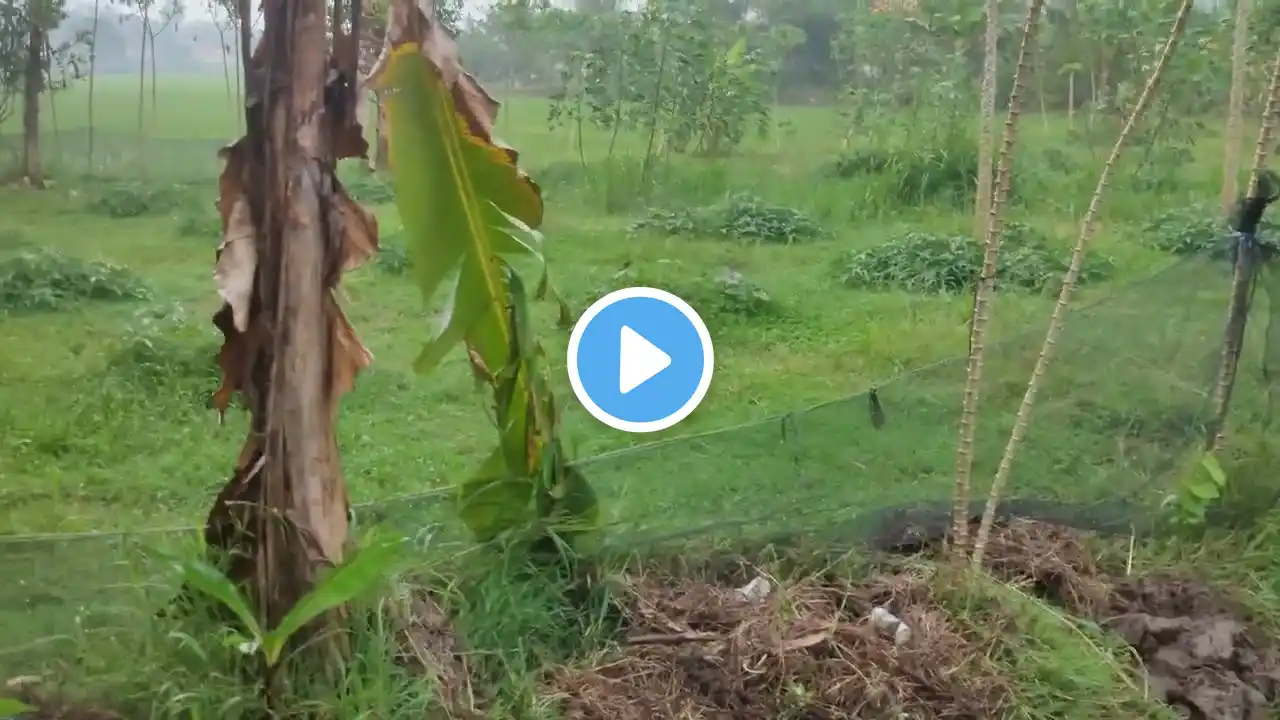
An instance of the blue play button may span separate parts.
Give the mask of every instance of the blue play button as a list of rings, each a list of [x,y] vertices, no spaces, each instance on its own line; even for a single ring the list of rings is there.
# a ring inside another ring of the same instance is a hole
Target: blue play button
[[[577,322],[570,339],[568,353],[568,373],[576,397],[593,417],[612,428],[633,433],[654,432],[672,427],[692,413],[706,395],[713,374],[714,354],[708,328],[694,309],[675,295],[655,288],[635,287],[612,292],[592,304]]]

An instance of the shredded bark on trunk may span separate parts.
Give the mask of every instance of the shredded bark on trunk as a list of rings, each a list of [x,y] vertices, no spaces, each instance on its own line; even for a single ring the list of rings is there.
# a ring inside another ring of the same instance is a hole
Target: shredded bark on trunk
[[[210,548],[233,553],[228,575],[247,585],[263,626],[273,628],[314,584],[319,569],[342,562],[348,529],[348,496],[340,470],[335,428],[339,397],[353,386],[356,373],[373,360],[347,321],[333,293],[343,273],[366,261],[377,249],[377,221],[350,198],[335,176],[336,159],[363,156],[367,149],[355,113],[356,65],[352,40],[335,27],[332,59],[326,38],[328,19],[325,0],[266,0],[264,34],[246,71],[246,136],[224,149],[219,204],[225,232],[214,275],[224,304],[213,320],[225,337],[219,356],[224,381],[214,397],[215,408],[225,413],[234,394],[241,395],[253,419],[240,455],[235,475],[218,496],[205,526]]]

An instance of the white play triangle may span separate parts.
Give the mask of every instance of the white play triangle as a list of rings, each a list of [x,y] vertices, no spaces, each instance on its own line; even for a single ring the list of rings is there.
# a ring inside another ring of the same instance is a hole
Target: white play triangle
[[[623,325],[620,332],[619,390],[622,395],[628,393],[666,369],[672,362],[671,357],[631,328]]]

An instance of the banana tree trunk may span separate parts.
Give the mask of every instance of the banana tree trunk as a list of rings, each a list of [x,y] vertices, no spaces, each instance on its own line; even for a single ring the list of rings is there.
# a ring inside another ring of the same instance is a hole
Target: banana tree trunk
[[[348,497],[340,471],[335,429],[339,396],[353,385],[355,373],[371,360],[345,318],[333,294],[343,271],[359,264],[376,250],[376,223],[338,187],[333,169],[338,158],[359,156],[366,147],[355,119],[354,92],[325,87],[329,64],[326,0],[267,0],[262,7],[266,26],[244,81],[248,96],[260,99],[246,108],[246,135],[224,150],[219,204],[225,234],[214,275],[225,304],[213,319],[225,337],[219,360],[224,379],[213,404],[225,413],[232,393],[241,394],[253,420],[232,479],[218,496],[206,523],[206,541],[217,549],[234,553],[228,574],[247,587],[264,627],[273,627],[315,583],[320,570],[342,562],[348,531]],[[315,649],[341,651],[341,633],[327,633]],[[332,613],[298,636],[302,642],[338,620]],[[355,60],[351,57],[349,73],[355,77]]]

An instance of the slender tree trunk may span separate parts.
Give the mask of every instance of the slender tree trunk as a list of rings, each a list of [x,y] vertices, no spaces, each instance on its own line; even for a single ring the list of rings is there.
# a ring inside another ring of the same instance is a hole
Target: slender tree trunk
[[[996,176],[997,186],[991,202],[985,232],[983,267],[975,287],[966,378],[959,427],[952,512],[952,559],[958,562],[963,559],[968,545],[970,484],[985,352],[985,336],[990,317],[1002,231],[1002,211],[1010,189],[1010,178],[1017,137],[1017,125],[1021,110],[1025,76],[1030,70],[1030,60],[1039,21],[1043,8],[1043,0],[1030,0],[1024,20],[1020,45],[1003,133]]]
[[[56,107],[56,97],[51,75],[52,61],[54,52],[52,45],[48,42],[46,33],[44,65],[51,70],[45,74],[46,91],[51,128],[53,135],[54,148],[60,147],[60,129]],[[65,74],[62,79],[62,88],[66,87]]]
[[[995,115],[998,51],[999,0],[986,0],[986,19],[983,62],[983,72],[981,80],[981,109],[979,133],[979,148],[977,184],[973,233],[975,238],[984,237],[989,219],[993,186],[993,159],[995,140]]]
[[[139,76],[137,118],[137,128],[138,136],[140,169],[144,177],[147,175],[146,146],[147,148],[145,121],[145,89],[147,50],[147,39],[149,35],[149,26],[147,13],[144,9],[140,42]]]
[[[1068,122],[1070,127],[1074,128],[1076,103],[1075,98],[1075,81],[1076,73],[1072,70],[1068,76]]]
[[[1245,75],[1248,71],[1246,56],[1248,41],[1248,23],[1252,0],[1237,0],[1232,52],[1232,73],[1225,133],[1225,145],[1223,159],[1223,179],[1220,200],[1224,215],[1231,212],[1237,193],[1238,179],[1243,128],[1242,123]]]
[[[1233,275],[1232,289],[1218,374],[1214,389],[1214,419],[1208,446],[1209,452],[1217,452],[1225,441],[1227,416],[1247,326],[1250,290],[1255,269],[1251,255],[1242,250],[1237,252]],[[1255,146],[1254,167],[1246,195],[1257,191],[1258,178],[1270,153],[1273,134],[1280,115],[1280,51],[1278,51],[1272,65],[1269,84],[1259,132]]]
[[[239,20],[233,20],[233,76],[235,84],[235,101],[237,107],[243,109],[243,93],[241,85],[244,65],[242,60],[245,53],[242,49],[245,35],[239,28]],[[243,112],[237,112],[237,126],[242,129],[244,117]]]
[[[224,82],[227,99],[229,104],[233,102],[230,66],[228,58],[229,50],[225,36],[225,32],[220,23],[215,22],[215,26],[219,35],[222,60],[222,65],[224,73]]]
[[[157,126],[157,113],[158,105],[156,57],[155,50],[155,34],[148,32],[150,46],[151,50],[149,59],[151,74],[150,82],[151,100],[151,124],[153,131]]]
[[[26,59],[24,71],[23,116],[24,149],[22,177],[33,187],[44,187],[40,148],[40,116],[39,107],[44,78],[44,66],[45,33],[42,24],[43,13],[39,12],[38,0],[28,0],[29,26]]]
[[[96,76],[96,47],[100,17],[100,0],[95,0],[93,22],[91,32],[89,64],[88,93],[88,109],[87,113],[88,127],[88,147],[87,151],[88,173],[93,174],[95,170],[94,158],[95,152],[95,129],[94,100]]]
[[[1000,499],[1010,476],[1014,459],[1028,428],[1036,397],[1052,359],[1092,236],[1094,224],[1116,163],[1134,127],[1153,99],[1160,80],[1172,57],[1185,28],[1195,0],[1183,0],[1168,38],[1157,62],[1111,151],[1101,173],[1081,226],[1043,344],[1016,415],[1013,427],[992,483],[974,544],[972,564],[980,566]]]

